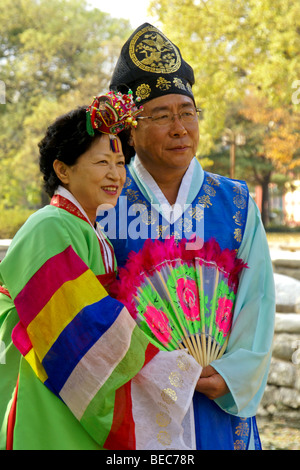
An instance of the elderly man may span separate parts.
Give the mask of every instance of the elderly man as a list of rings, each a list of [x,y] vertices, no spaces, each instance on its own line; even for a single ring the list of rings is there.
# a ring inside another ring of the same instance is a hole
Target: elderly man
[[[223,357],[204,368],[196,386],[193,401],[196,449],[260,449],[260,441],[256,424],[255,415],[265,387],[270,362],[274,320],[274,292],[272,268],[266,239],[259,212],[244,182],[230,179],[204,171],[195,157],[199,136],[197,109],[192,91],[194,76],[192,68],[184,61],[178,48],[156,28],[146,22],[135,31],[124,45],[114,71],[110,88],[124,93],[130,89],[143,108],[136,128],[131,131],[131,143],[136,154],[127,167],[127,180],[115,213],[115,224],[111,224],[102,213],[99,217],[113,244],[119,266],[124,265],[130,251],[139,251],[147,238],[164,238],[170,235],[181,238],[196,234],[206,241],[215,238],[222,249],[236,250],[237,256],[245,261],[249,267],[241,276],[228,348]]]

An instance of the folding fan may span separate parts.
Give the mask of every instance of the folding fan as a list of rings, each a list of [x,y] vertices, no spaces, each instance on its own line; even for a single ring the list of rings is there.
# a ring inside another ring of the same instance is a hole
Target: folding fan
[[[148,239],[138,253],[130,253],[126,265],[120,269],[119,278],[113,289],[118,299],[124,303],[141,328],[154,344],[163,350],[186,349],[203,367],[222,356],[228,343],[240,271],[247,265],[240,259],[236,258],[236,250],[221,250],[219,244],[214,240],[202,243],[200,249],[187,249],[193,246],[185,240],[177,241],[173,238],[162,241]]]

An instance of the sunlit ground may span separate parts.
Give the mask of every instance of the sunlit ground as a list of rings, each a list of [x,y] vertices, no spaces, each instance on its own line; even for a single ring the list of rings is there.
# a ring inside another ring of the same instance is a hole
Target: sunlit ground
[[[263,450],[300,450],[300,429],[293,427],[289,427],[287,423],[280,422],[280,420],[270,421],[263,420],[258,417],[257,419],[261,442]]]

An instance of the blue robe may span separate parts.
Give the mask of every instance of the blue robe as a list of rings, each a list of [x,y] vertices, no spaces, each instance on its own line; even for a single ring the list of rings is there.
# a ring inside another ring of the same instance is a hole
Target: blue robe
[[[130,251],[139,251],[147,238],[165,238],[173,235],[178,238],[190,238],[195,233],[206,241],[214,237],[222,248],[236,249],[237,253],[249,266],[249,272],[242,274],[237,298],[230,339],[227,350],[222,358],[211,364],[223,377],[231,391],[223,397],[212,401],[196,391],[193,400],[197,449],[261,449],[255,416],[256,411],[265,387],[271,355],[271,348],[274,324],[275,299],[272,269],[265,235],[257,207],[249,195],[247,185],[243,182],[204,172],[197,160],[194,158],[182,182],[173,212],[155,182],[136,157],[127,169],[127,180],[117,206],[112,211],[100,213],[98,219],[104,231],[110,239],[114,247],[118,265],[124,265]]]

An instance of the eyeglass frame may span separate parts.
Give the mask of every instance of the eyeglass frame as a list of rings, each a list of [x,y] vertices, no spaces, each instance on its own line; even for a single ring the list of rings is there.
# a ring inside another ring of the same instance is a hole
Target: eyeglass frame
[[[136,120],[151,119],[152,121],[153,122],[161,126],[168,125],[172,122],[174,122],[175,115],[176,117],[177,115],[181,123],[182,121],[182,115],[184,114],[184,110],[182,113],[171,113],[172,115],[171,121],[167,123],[159,124],[156,120],[160,118],[158,116],[155,121],[155,116],[138,116],[137,115]],[[202,111],[202,109],[197,107],[195,107],[195,111],[196,111],[195,117],[198,117],[199,119],[199,115],[196,113],[201,113]],[[184,121],[183,119],[183,122],[188,122],[192,123],[194,121]]]

